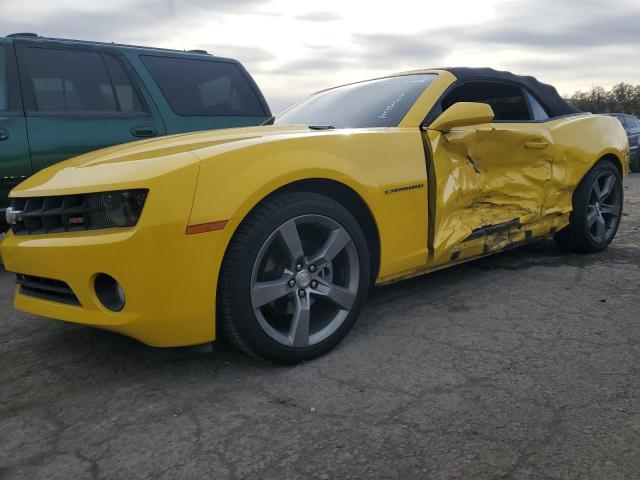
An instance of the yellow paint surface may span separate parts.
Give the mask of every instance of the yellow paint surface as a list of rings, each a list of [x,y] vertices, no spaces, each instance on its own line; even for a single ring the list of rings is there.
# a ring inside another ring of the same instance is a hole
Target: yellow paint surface
[[[587,115],[566,117],[545,122],[491,123],[454,128],[446,133],[419,128],[430,109],[456,78],[445,71],[425,71],[439,74],[396,128],[313,131],[304,126],[265,126],[186,134],[112,147],[72,159],[41,171],[14,189],[12,197],[59,195],[136,188],[150,189],[141,218],[136,227],[28,236],[7,235],[0,249],[6,267],[9,271],[67,281],[82,303],[81,308],[16,294],[15,307],[36,314],[125,333],[153,346],[171,346],[203,343],[215,339],[216,292],[218,275],[223,256],[236,228],[261,200],[279,189],[305,179],[323,179],[341,183],[359,195],[373,216],[381,245],[377,283],[384,283],[434,270],[549,234],[567,225],[574,188],[596,161],[608,154],[619,161],[625,174],[628,168],[628,146],[622,126],[613,118]],[[123,312],[113,313],[101,306],[93,290],[93,278],[102,271],[120,281],[128,298]],[[186,236],[187,226],[229,221],[222,230]],[[476,229],[518,220],[509,230],[472,237]]]

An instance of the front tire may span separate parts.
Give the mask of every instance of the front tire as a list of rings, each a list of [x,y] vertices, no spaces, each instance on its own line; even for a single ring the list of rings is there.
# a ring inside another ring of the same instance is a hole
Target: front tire
[[[621,174],[614,164],[606,160],[601,160],[590,170],[577,187],[573,197],[573,209],[568,226],[556,234],[555,239],[560,246],[570,251],[581,253],[591,253],[601,251],[608,247],[617,232],[622,214],[623,200],[623,190]]]
[[[221,334],[246,353],[281,363],[294,363],[312,359],[327,352],[341,341],[353,326],[366,296],[370,279],[370,261],[368,247],[361,228],[350,212],[333,200],[322,195],[306,192],[284,192],[263,201],[240,225],[230,244],[221,269],[218,297],[218,324]]]

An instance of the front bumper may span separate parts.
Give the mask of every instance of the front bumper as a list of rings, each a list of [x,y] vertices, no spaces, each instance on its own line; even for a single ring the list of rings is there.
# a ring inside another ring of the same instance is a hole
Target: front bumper
[[[2,244],[2,258],[8,271],[66,282],[79,301],[80,306],[20,294],[20,287],[16,288],[15,307],[29,313],[101,328],[128,335],[152,346],[179,346],[205,343],[215,339],[215,301],[218,272],[230,233],[235,225],[231,222],[221,231],[185,236],[184,225],[173,224],[149,229],[137,228],[35,236],[17,236],[9,233]],[[116,279],[125,291],[126,306],[119,312],[110,311],[98,300],[94,287],[94,279],[98,273],[105,273]]]
[[[192,235],[186,235],[198,175],[199,161],[188,155],[183,157],[168,157],[167,163],[155,158],[153,165],[139,166],[133,160],[129,168],[158,174],[141,180],[91,186],[91,191],[121,190],[141,188],[150,190],[137,226],[128,228],[113,228],[50,234],[16,235],[9,231],[0,248],[6,269],[17,274],[55,280],[66,283],[77,299],[76,306],[46,296],[38,298],[21,293],[22,286],[16,288],[15,307],[29,313],[97,327],[128,335],[152,346],[179,346],[205,343],[215,339],[215,313],[217,278],[226,246],[239,221],[229,221],[223,230]],[[45,170],[40,175],[50,179],[32,186],[18,187],[11,196],[40,196],[83,193],[87,191],[69,187],[75,182],[64,181],[63,175]],[[100,272],[114,278],[123,287],[126,302],[122,310],[116,313],[104,307],[96,295],[93,281]],[[82,178],[93,177],[89,168],[67,176],[82,174]],[[108,177],[116,167],[108,165],[100,175]],[[170,172],[162,171],[163,163]]]

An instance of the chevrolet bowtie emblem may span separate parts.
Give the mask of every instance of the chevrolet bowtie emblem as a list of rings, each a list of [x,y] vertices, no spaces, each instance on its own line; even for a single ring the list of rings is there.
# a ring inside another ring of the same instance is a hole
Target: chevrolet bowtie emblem
[[[15,225],[17,222],[21,220],[21,217],[22,211],[16,209],[12,207],[8,207],[6,210],[6,215],[5,213],[7,223],[11,225]]]

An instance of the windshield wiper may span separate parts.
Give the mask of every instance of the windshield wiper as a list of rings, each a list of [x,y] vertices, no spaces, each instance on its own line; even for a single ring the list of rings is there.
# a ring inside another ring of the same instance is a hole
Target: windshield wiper
[[[331,130],[335,129],[335,127],[330,125],[309,125],[308,127],[313,130]]]

